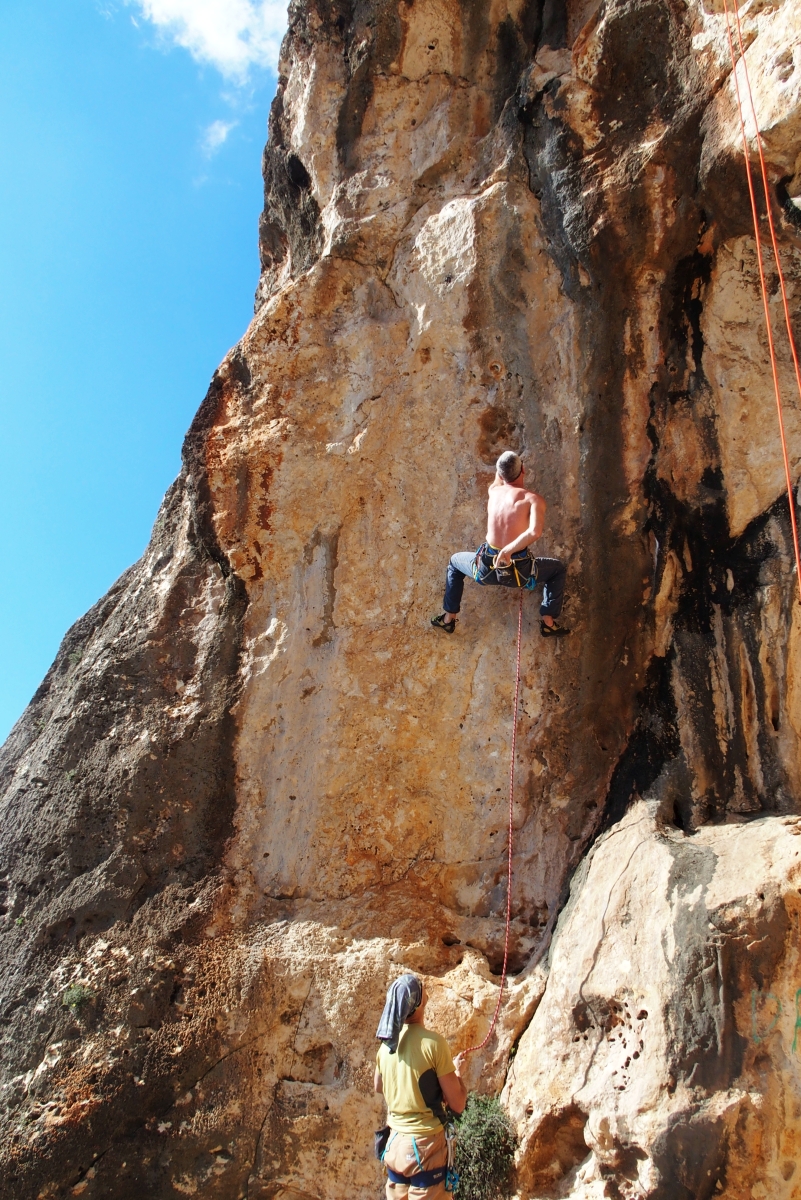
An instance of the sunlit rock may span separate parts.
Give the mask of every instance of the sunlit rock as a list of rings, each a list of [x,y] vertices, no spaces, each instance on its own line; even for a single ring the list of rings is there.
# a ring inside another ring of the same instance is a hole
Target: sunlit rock
[[[798,1194],[798,815],[801,811],[801,640],[788,511],[725,17],[719,3],[402,0],[364,4],[293,2],[265,155],[260,278],[253,323],[219,368],[185,441],[182,472],[165,499],[146,554],[74,628],[1,755],[2,1193],[17,1200],[197,1196],[209,1200],[338,1200],[379,1195],[381,1174],[369,1151],[382,1106],[371,1094],[375,1029],[387,983],[404,969],[421,973],[431,993],[430,1018],[458,1050],[483,1039],[495,1008],[503,963],[509,767],[518,597],[469,585],[455,637],[432,630],[448,555],[482,540],[487,486],[500,450],[517,448],[549,510],[541,551],[568,560],[567,640],[540,639],[535,596],[525,600],[513,829],[514,871],[508,992],[489,1045],[467,1067],[470,1086],[503,1094],[521,1136],[516,1181],[524,1198],[788,1198]],[[790,0],[741,11],[792,314],[801,304],[801,15]],[[765,260],[794,481],[801,455],[798,399],[770,249]]]

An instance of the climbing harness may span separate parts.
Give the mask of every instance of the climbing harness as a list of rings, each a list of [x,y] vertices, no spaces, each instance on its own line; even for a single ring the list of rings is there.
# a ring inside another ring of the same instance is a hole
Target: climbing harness
[[[443,1166],[427,1171],[421,1171],[411,1176],[401,1174],[388,1167],[386,1169],[391,1182],[411,1187],[424,1188],[429,1188],[446,1181],[448,1172],[447,1167]]]
[[[419,1171],[410,1176],[397,1172],[385,1164],[388,1176],[391,1182],[409,1187],[426,1188],[433,1187],[444,1182],[446,1191],[455,1192],[459,1178],[454,1168],[456,1133],[455,1127],[451,1121],[445,1125],[445,1133],[447,1148],[447,1164],[425,1171],[417,1145],[416,1138],[412,1137],[412,1144]],[[382,1149],[379,1157],[382,1162],[389,1146],[397,1135],[397,1130],[389,1137],[390,1129],[388,1125],[376,1132],[376,1150],[378,1150],[378,1138],[382,1137]]]
[[[477,551],[472,561],[472,573],[474,581],[480,584],[486,583],[490,575],[494,573],[496,582],[503,586],[533,590],[537,584],[536,563],[527,548],[513,555],[508,567],[497,567],[497,560],[501,551],[484,541]]]
[[[503,998],[507,973],[511,911],[512,886],[513,834],[513,816],[516,740],[519,700],[523,605],[525,593],[521,592],[518,615],[515,686],[514,696],[509,789],[507,895],[505,926],[504,953],[500,987],[494,1013],[488,1031],[482,1042],[465,1050],[463,1054],[469,1054],[482,1049],[486,1046],[495,1029]]]
[[[796,582],[801,600],[801,557],[792,482],[785,431],[783,410],[765,274],[756,197],[750,159],[741,92],[737,72],[737,63],[728,0],[723,0],[733,76],[736,94],[754,228],[757,257],[776,402],[796,566]],[[793,360],[797,385],[801,397],[801,369],[793,334],[784,278],[773,219],[768,178],[762,147],[762,136],[759,129],[746,58],[737,0],[733,0],[739,50],[756,136],[770,235],[780,287],[788,337]]]

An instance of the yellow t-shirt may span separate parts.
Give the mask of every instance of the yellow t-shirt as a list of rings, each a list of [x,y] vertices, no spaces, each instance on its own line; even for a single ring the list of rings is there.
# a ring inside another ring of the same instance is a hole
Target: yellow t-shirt
[[[444,1122],[435,1110],[443,1114],[441,1089],[437,1079],[453,1072],[455,1068],[448,1043],[440,1034],[426,1029],[420,1024],[403,1025],[396,1054],[391,1054],[385,1044],[381,1045],[376,1056],[377,1068],[382,1078],[383,1091],[388,1108],[388,1123],[393,1130],[410,1135],[424,1135],[440,1132]]]

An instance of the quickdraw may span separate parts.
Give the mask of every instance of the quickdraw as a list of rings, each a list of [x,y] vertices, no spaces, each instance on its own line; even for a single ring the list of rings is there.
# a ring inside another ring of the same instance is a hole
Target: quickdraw
[[[455,1154],[457,1134],[455,1125],[450,1121],[445,1128],[445,1134],[448,1154],[445,1187],[447,1192],[452,1193],[457,1190],[459,1183],[459,1176],[455,1169]]]

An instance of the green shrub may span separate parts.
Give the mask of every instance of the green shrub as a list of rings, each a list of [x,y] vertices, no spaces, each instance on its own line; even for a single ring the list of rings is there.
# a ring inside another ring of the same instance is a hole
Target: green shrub
[[[502,1200],[511,1194],[511,1171],[517,1140],[511,1123],[497,1098],[475,1095],[471,1095],[459,1124],[456,1154],[456,1169],[459,1175],[458,1200]]]
[[[94,997],[94,993],[90,988],[80,984],[71,984],[64,992],[62,996],[62,1004],[67,1007],[76,1015],[80,1013],[86,1005],[90,1003]]]

